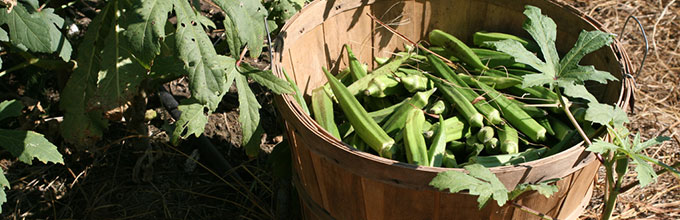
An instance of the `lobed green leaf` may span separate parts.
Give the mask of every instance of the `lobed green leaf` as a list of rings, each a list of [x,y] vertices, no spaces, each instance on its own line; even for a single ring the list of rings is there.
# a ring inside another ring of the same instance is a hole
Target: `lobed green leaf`
[[[229,22],[225,21],[225,33],[229,33],[228,35],[229,47],[232,55],[237,56],[241,51],[241,47],[245,45],[247,46],[251,57],[257,57],[260,55],[264,41],[265,28],[264,23],[267,16],[267,11],[259,0],[213,0],[227,15]],[[233,39],[239,39],[236,41]]]
[[[161,43],[165,37],[165,25],[167,21],[168,15],[172,10],[173,6],[172,1],[164,0],[132,0],[131,6],[126,12],[126,30],[124,34],[130,45],[131,51],[144,63],[149,64],[161,51]]]
[[[620,147],[616,145],[608,142],[601,139],[598,139],[594,141],[592,145],[589,146],[585,149],[588,151],[597,153],[602,154],[609,152],[616,152],[619,148]]]
[[[260,137],[255,135],[257,129],[260,123],[260,119],[259,110],[261,107],[254,94],[250,88],[248,84],[246,76],[240,74],[236,74],[235,79],[238,94],[239,106],[239,121],[241,124],[243,134],[242,145],[247,145],[251,142],[259,139]]]
[[[28,164],[32,164],[33,159],[37,159],[44,163],[52,162],[56,163],[63,164],[63,159],[56,146],[48,141],[43,135],[32,131],[16,130],[0,129],[0,145],[21,161]]]
[[[468,190],[471,195],[478,195],[478,208],[480,209],[484,207],[490,198],[494,198],[499,206],[503,206],[509,199],[509,192],[498,178],[486,168],[479,164],[474,164],[463,167],[470,173],[468,174],[456,171],[449,171],[441,172],[428,184],[440,190],[448,189],[452,194],[464,190]]]
[[[611,123],[615,127],[622,127],[623,124],[629,122],[627,115],[620,107],[600,103],[592,102],[588,104],[588,108],[586,111],[585,120],[589,121],[603,125],[608,125]]]
[[[586,66],[576,65],[575,67],[567,71],[560,74],[560,78],[566,78],[573,79],[577,82],[582,83],[588,80],[595,81],[602,84],[606,84],[608,80],[609,81],[617,81],[619,80],[608,72],[596,70],[594,66]]]
[[[79,47],[77,60],[78,66],[72,74],[61,94],[60,109],[64,110],[64,120],[60,126],[63,136],[67,142],[75,143],[81,145],[91,145],[102,136],[103,130],[107,127],[106,120],[102,118],[102,110],[86,109],[86,104],[96,89],[96,85],[101,63],[101,51],[106,45],[105,38],[115,27],[115,12],[118,1],[112,0],[104,7],[90,24],[83,40]]]
[[[561,74],[576,68],[578,64],[584,56],[599,49],[604,46],[611,44],[613,42],[614,36],[613,34],[603,32],[598,30],[592,31],[587,31],[583,30],[580,34],[573,48],[561,59],[560,64],[560,70],[557,72]]]
[[[172,134],[172,138],[171,142],[174,144],[178,144],[179,138],[186,138],[193,134],[198,137],[203,133],[205,125],[208,121],[208,116],[211,112],[206,106],[202,104],[196,99],[191,98],[182,100],[178,108],[182,113],[179,118],[175,124],[175,129]]]
[[[16,46],[25,50],[48,53],[54,52],[51,41],[52,39],[49,34],[51,22],[36,12],[35,7],[28,5],[28,7],[23,3],[19,3],[14,7],[12,11],[8,13],[7,10],[0,10],[0,24],[7,24],[9,28],[9,38],[11,43]]]
[[[536,69],[548,75],[557,76],[559,63],[559,57],[555,45],[557,27],[553,20],[547,16],[542,14],[540,8],[534,6],[526,5],[524,13],[527,17],[522,27],[529,33],[539,46],[543,55],[546,64],[549,69],[541,70],[543,69]]]

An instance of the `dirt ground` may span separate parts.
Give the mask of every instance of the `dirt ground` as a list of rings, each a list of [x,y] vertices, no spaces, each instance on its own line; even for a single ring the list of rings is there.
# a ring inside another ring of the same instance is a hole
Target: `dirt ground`
[[[148,122],[149,134],[137,134],[129,130],[124,123],[113,123],[104,140],[100,141],[95,152],[84,152],[63,143],[58,134],[58,117],[36,127],[55,143],[59,143],[66,165],[25,165],[14,160],[1,160],[0,165],[13,186],[8,192],[8,202],[3,206],[2,219],[250,219],[295,218],[298,209],[295,195],[285,176],[290,170],[285,166],[286,152],[271,152],[271,147],[283,140],[279,120],[272,104],[272,95],[255,85],[251,85],[263,106],[261,113],[267,129],[262,153],[258,157],[248,158],[240,147],[237,101],[235,90],[226,95],[218,110],[210,116],[205,134],[231,166],[221,173],[206,166],[197,154],[197,146],[187,143],[176,146],[168,145],[168,136],[165,132],[169,115],[164,111],[155,95],[149,95],[148,108],[157,112],[160,116]],[[668,164],[673,164],[680,160],[680,58],[678,50],[680,46],[680,4],[674,0],[653,1],[631,0],[596,0],[588,1],[560,0],[599,20],[612,33],[619,33],[627,16],[634,15],[641,21],[649,39],[649,52],[642,71],[636,77],[635,110],[631,117],[630,129],[641,134],[644,139],[661,135],[670,136],[672,140],[646,150],[647,154]],[[643,188],[636,187],[619,196],[619,203],[614,214],[615,219],[680,219],[680,179],[664,173],[655,183]],[[634,66],[641,65],[645,46],[635,23],[630,23],[625,32],[619,39],[628,52]],[[581,219],[597,219],[603,207],[603,179],[601,174],[594,196]],[[186,81],[178,80],[169,84],[170,91],[178,98],[189,95]],[[140,148],[135,142],[141,139],[149,140],[151,144]],[[43,105],[48,105],[51,100],[43,100]],[[11,158],[5,152],[1,158]],[[634,181],[634,176],[630,176],[628,182]],[[10,81],[6,86],[14,88]]]

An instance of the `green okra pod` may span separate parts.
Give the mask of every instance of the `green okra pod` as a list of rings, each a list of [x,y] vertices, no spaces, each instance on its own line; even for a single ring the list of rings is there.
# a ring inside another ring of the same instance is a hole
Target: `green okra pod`
[[[425,140],[422,134],[422,126],[425,119],[423,112],[420,109],[412,108],[408,110],[408,116],[404,126],[403,136],[407,159],[409,163],[418,165],[423,166],[427,166],[429,165],[427,148]]]
[[[477,85],[485,91],[490,100],[496,103],[496,107],[502,112],[506,120],[520,131],[526,135],[533,141],[540,141],[545,140],[545,133],[547,132],[545,128],[539,124],[515,103],[510,101],[509,99],[499,92],[492,88],[482,83],[477,83]]]
[[[446,127],[442,116],[440,114],[439,121],[439,126],[437,126],[432,142],[428,151],[428,157],[429,165],[434,167],[438,167],[442,165],[446,147],[446,141],[447,127]]]
[[[431,90],[416,93],[410,100],[400,106],[387,120],[382,126],[382,129],[387,133],[392,135],[397,131],[402,129],[406,120],[407,115],[410,109],[416,108],[421,109],[427,105],[429,97],[435,92],[435,88]]]
[[[333,103],[330,97],[326,93],[322,86],[318,88],[313,90],[312,93],[312,109],[314,116],[315,121],[332,135],[337,138],[341,140],[341,137],[337,126],[335,122],[333,108]]]
[[[458,90],[465,98],[468,101],[483,115],[487,117],[485,118],[492,124],[499,124],[502,120],[500,114],[498,110],[489,105],[487,101],[479,98],[483,97],[478,94],[463,80],[449,67],[440,59],[434,56],[430,55],[428,59],[439,75],[451,83],[450,87],[454,90]],[[454,104],[458,104],[456,101]]]
[[[392,138],[388,136],[386,132],[372,119],[354,96],[346,87],[329,72],[324,67],[323,71],[329,83],[342,110],[356,132],[366,144],[377,152],[382,156],[388,158],[392,158],[392,149],[391,149],[395,142]]]
[[[353,53],[353,52],[348,44],[345,44],[344,46],[347,52],[349,60],[350,74],[355,81],[360,79],[367,75],[367,70],[363,68],[363,67],[361,63]]]
[[[458,166],[455,156],[451,151],[447,150],[446,150],[444,155],[443,162],[444,167],[449,168],[457,168]]]
[[[500,149],[502,153],[507,154],[511,154],[518,153],[519,149],[519,144],[518,133],[516,129],[512,127],[508,124],[503,124],[501,128],[498,130],[498,134],[500,145]]]
[[[464,43],[452,35],[440,30],[436,29],[430,32],[429,37],[430,43],[437,46],[441,46],[448,50],[450,50],[453,55],[474,68],[481,69],[489,69],[481,61],[477,55]]]

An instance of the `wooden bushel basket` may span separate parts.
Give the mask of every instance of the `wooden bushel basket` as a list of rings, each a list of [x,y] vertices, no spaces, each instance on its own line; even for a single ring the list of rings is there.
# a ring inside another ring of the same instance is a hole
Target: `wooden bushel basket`
[[[326,82],[321,66],[336,72],[347,65],[347,58],[342,48],[343,43],[350,44],[356,55],[372,69],[374,56],[387,57],[396,49],[403,49],[404,41],[372,21],[366,14],[374,15],[410,39],[416,41],[423,40],[432,29],[441,29],[471,43],[472,33],[482,30],[504,32],[530,38],[521,27],[525,17],[522,13],[526,4],[537,6],[558,24],[557,49],[563,54],[571,48],[582,30],[603,29],[598,22],[568,6],[545,0],[436,0],[386,1],[366,0],[331,0],[312,2],[284,26],[275,44],[272,63],[276,76],[284,78],[282,68],[286,70],[307,97],[312,90]],[[534,219],[539,218],[508,204],[499,208],[493,200],[482,210],[478,210],[476,197],[463,193],[454,194],[438,191],[428,185],[431,179],[449,168],[418,167],[354,150],[322,129],[310,116],[306,114],[290,95],[277,96],[277,107],[284,120],[291,146],[296,186],[300,196],[304,218],[309,219]],[[583,146],[575,146],[553,156],[518,165],[490,168],[510,190],[520,183],[532,183],[555,178],[562,178],[556,183],[560,190],[548,199],[534,191],[521,196],[516,202],[539,212],[561,219],[576,219],[591,198],[594,180],[599,164],[592,153],[585,152]],[[585,57],[581,64],[595,65],[597,69],[610,72],[620,80],[604,85],[588,85],[589,90],[602,102],[613,103],[626,107],[632,91],[631,81],[622,76],[631,72],[629,59],[616,41],[611,45]]]

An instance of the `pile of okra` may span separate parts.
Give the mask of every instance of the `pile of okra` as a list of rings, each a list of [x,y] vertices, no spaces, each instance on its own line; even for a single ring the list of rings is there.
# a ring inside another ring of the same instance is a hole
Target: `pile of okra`
[[[523,88],[521,75],[536,73],[531,67],[515,62],[511,55],[488,48],[484,42],[511,39],[521,42],[527,49],[537,51],[537,46],[531,41],[504,33],[478,32],[473,35],[474,46],[470,47],[452,35],[435,29],[429,35],[429,50],[435,54],[421,50],[415,52],[406,45],[407,51],[399,52],[390,58],[373,58],[378,67],[370,71],[357,58],[349,46],[344,46],[349,62],[348,67],[334,75],[322,68],[329,82],[313,90],[311,106],[313,118],[332,135],[355,149],[388,158],[417,165],[454,168],[473,163],[479,163],[488,167],[515,164],[541,158],[566,148],[575,133],[564,114],[555,104],[557,94],[545,87],[535,87]],[[575,118],[583,118],[584,110],[575,110]]]

